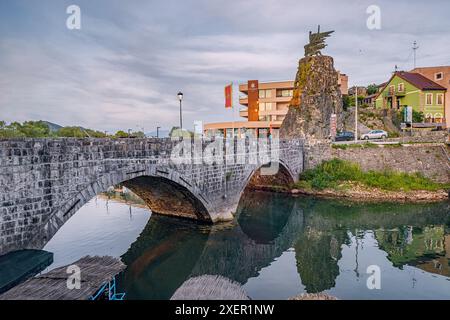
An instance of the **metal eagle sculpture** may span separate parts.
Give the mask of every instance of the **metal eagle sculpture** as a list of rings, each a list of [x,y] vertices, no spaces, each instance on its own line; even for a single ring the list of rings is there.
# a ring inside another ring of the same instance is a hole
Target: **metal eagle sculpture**
[[[325,48],[328,44],[325,44],[325,39],[331,35],[334,31],[322,32],[320,32],[320,24],[318,27],[318,32],[316,33],[309,32],[309,42],[308,44],[304,46],[305,52],[305,57],[312,56],[322,55],[321,50]]]

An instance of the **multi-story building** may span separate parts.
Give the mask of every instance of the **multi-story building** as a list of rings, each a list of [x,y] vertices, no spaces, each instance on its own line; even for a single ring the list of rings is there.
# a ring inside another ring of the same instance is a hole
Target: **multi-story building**
[[[394,73],[383,89],[377,95],[375,102],[377,108],[394,109],[400,110],[406,106],[410,106],[415,111],[423,113],[426,122],[433,123],[444,123],[444,109],[446,88],[427,78],[418,73],[400,71]]]
[[[445,118],[444,120],[449,128],[450,114],[450,66],[437,66],[435,67],[425,67],[415,68],[409,72],[418,73],[443,87],[447,89],[445,95]]]
[[[288,108],[293,95],[294,87],[294,80],[281,81],[261,82],[257,80],[251,80],[246,83],[239,85],[239,90],[241,94],[239,97],[239,102],[243,107],[239,112],[240,117],[248,119],[243,121],[213,123],[205,124],[204,130],[207,135],[217,136],[217,135],[230,137],[235,136],[242,136],[246,134],[250,134],[260,136],[269,135],[272,129],[279,129],[288,111]],[[342,95],[348,94],[348,76],[344,74],[339,74],[338,82]]]

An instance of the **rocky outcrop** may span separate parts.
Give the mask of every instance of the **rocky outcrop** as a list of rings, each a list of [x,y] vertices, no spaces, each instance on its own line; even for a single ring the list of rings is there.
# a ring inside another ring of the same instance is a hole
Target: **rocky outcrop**
[[[343,126],[342,115],[343,110],[341,93],[338,84],[338,74],[334,67],[333,58],[328,56],[313,56],[300,59],[294,87],[294,93],[293,98],[290,104],[288,113],[285,118],[280,129],[280,137],[301,139],[305,141],[304,148],[305,153],[304,160],[305,169],[312,168],[323,161],[331,158],[331,148],[330,143],[331,127],[330,123],[332,114],[336,114],[337,118],[336,124],[338,130],[342,130]]]
[[[300,59],[295,83],[294,84],[294,96],[291,102],[288,113],[284,120],[280,130],[280,137],[285,138],[285,137],[300,138],[310,141],[319,140],[328,140],[330,136],[330,119],[332,114],[338,115],[337,122],[338,130],[342,128],[342,99],[338,84],[338,74],[333,65],[333,58],[328,56],[314,56]]]

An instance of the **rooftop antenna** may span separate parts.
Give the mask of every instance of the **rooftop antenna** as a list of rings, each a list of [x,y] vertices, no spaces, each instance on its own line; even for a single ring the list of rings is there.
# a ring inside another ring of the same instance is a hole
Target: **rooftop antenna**
[[[413,54],[414,58],[414,68],[416,68],[416,52],[419,47],[420,46],[418,46],[416,41],[413,42],[413,47],[412,47],[414,55]]]

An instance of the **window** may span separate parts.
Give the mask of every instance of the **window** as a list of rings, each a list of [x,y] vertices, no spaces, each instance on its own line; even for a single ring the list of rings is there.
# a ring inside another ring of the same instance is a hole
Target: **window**
[[[434,116],[434,122],[438,123],[442,123],[443,121],[443,115],[440,113],[435,113]]]
[[[392,94],[395,92],[395,85],[391,85],[389,88],[389,93]]]
[[[271,98],[271,90],[269,89],[265,90],[259,90],[259,98]]]
[[[404,92],[404,83],[399,83],[398,86],[398,92]]]
[[[425,104],[428,105],[432,105],[433,103],[433,94],[431,93],[426,93],[425,98]]]
[[[443,72],[439,72],[435,74],[435,79],[436,81],[444,79],[443,78]]]
[[[437,93],[436,104],[439,105],[443,105],[444,103],[444,95],[443,93],[439,93],[438,95]]]
[[[278,90],[277,91],[277,97],[292,97],[293,95],[293,90],[285,89],[280,89]]]
[[[268,102],[267,103],[261,102],[263,103],[259,103],[259,110],[262,111],[271,111],[272,109],[272,103]]]

